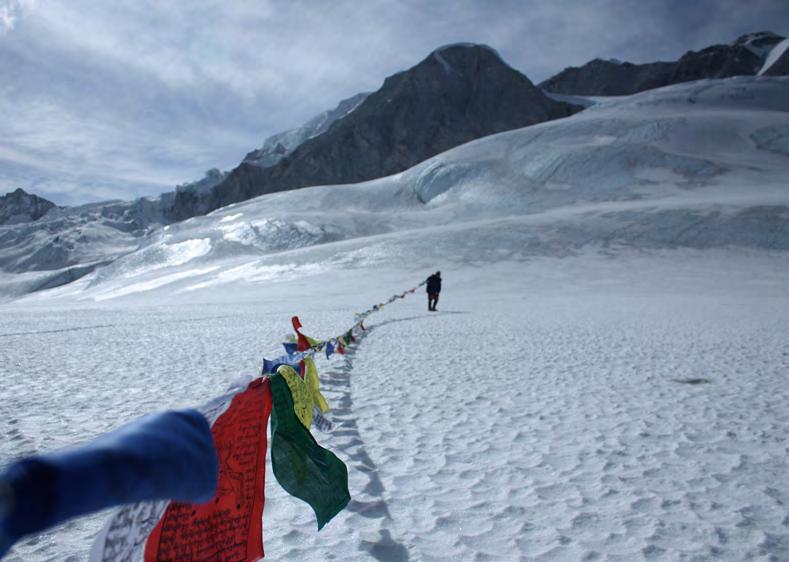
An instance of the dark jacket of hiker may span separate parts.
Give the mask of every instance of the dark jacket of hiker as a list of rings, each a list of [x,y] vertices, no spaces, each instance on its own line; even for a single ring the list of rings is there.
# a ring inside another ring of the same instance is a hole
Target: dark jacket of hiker
[[[427,281],[426,292],[430,294],[436,294],[440,293],[441,289],[441,278],[439,274],[434,274],[429,277]]]

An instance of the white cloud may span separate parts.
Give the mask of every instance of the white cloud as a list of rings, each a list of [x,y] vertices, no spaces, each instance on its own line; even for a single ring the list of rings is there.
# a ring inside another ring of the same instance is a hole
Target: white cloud
[[[27,12],[36,6],[38,0],[0,0],[0,35],[6,32],[13,30],[18,20]]]

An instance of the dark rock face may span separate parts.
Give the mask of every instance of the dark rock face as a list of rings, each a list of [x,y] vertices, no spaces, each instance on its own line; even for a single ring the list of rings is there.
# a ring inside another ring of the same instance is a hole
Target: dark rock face
[[[555,76],[541,83],[540,87],[547,91],[560,94],[581,95],[599,95],[603,96],[622,95],[627,95],[669,84],[674,68],[674,63],[660,62],[640,65],[595,59],[582,67],[571,67],[564,70]]]
[[[745,47],[747,48],[762,58],[766,57],[772,49],[785,38],[770,31],[763,31],[743,35],[736,40],[732,45],[736,47]]]
[[[247,154],[243,161],[262,167],[270,167],[277,163],[310,138],[320,135],[327,131],[335,121],[342,118],[357,108],[367,97],[369,93],[361,93],[341,101],[334,109],[323,112],[311,119],[301,127],[273,135],[265,140],[262,147]]]
[[[671,84],[702,79],[713,79],[744,75],[755,75],[760,69],[764,60],[748,48],[743,46],[716,45],[697,52],[688,52],[678,60],[668,83]]]
[[[0,224],[14,224],[35,221],[45,215],[48,211],[57,205],[43,198],[30,194],[19,188],[12,192],[0,197]]]
[[[263,194],[317,185],[361,182],[399,172],[448,149],[480,137],[571,115],[581,108],[549,99],[524,76],[504,63],[493,49],[478,45],[454,45],[437,50],[413,68],[389,77],[378,91],[371,94],[351,113],[333,123],[326,132],[307,140],[275,165],[264,168],[244,161],[208,194],[177,194],[172,213],[177,221]]]
[[[771,49],[784,38],[766,31],[741,37],[731,45],[715,45],[697,52],[690,51],[674,62],[661,62],[646,64],[621,63],[596,59],[581,67],[570,67],[540,84],[540,88],[553,93],[571,95],[627,95],[672,84],[703,79],[725,78],[740,75],[754,75],[758,73]]]

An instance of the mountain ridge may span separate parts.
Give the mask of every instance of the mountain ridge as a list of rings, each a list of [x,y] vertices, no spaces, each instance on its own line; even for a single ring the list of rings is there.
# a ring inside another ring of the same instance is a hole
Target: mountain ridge
[[[265,140],[261,148],[249,152],[242,161],[262,167],[273,166],[307,140],[323,133],[336,121],[357,108],[366,98],[370,93],[363,92],[340,101],[334,109],[324,111],[309,120],[302,126],[272,135]]]
[[[100,301],[157,293],[169,299],[199,300],[203,289],[214,288],[214,294],[258,293],[262,283],[347,270],[361,274],[374,267],[398,271],[467,265],[481,267],[502,262],[523,262],[548,257],[643,255],[695,251],[763,253],[778,258],[789,249],[789,192],[786,188],[789,148],[789,77],[740,77],[675,85],[635,95],[603,101],[568,119],[557,120],[481,138],[446,151],[401,173],[356,184],[318,186],[264,195],[168,227],[146,245],[63,291],[66,296]]]
[[[198,202],[215,197],[214,189],[231,178],[235,181],[246,173],[239,183],[251,186],[260,182],[263,167],[244,160],[233,172],[209,170],[203,179],[183,185],[156,198],[143,198],[133,201],[112,201],[65,208],[45,205],[40,211],[6,213],[6,225],[0,219],[0,272],[18,276],[25,291],[52,287],[72,281],[149,243],[150,235],[179,220],[172,212],[177,199]],[[472,95],[465,86],[463,59],[457,60],[453,55],[459,44],[438,47],[419,62],[429,69],[418,81],[405,70],[388,77],[385,82],[389,89],[378,95],[374,106],[361,114],[375,114],[379,107],[387,108],[387,93],[417,87],[425,77],[448,79],[459,85],[460,97]],[[333,109],[324,112],[301,127],[271,136],[268,140],[298,130],[310,145],[332,144],[321,137],[331,130],[333,136],[346,130],[341,119],[357,112],[362,103],[343,108],[344,100]],[[786,41],[774,44],[777,36],[767,37],[763,34],[751,34],[738,39],[739,47],[765,55],[763,67],[765,78],[789,62],[789,48],[782,52],[775,51]],[[308,147],[300,150],[298,144],[276,164],[278,173],[284,176],[298,172],[297,168],[318,169],[325,163]],[[457,166],[449,170],[442,167],[416,179],[421,183],[429,179],[430,189],[422,190],[415,201],[423,205],[429,204],[436,187],[457,177]],[[782,154],[786,151],[783,132],[776,130],[768,133],[761,133],[752,139],[760,148]],[[495,61],[498,70],[512,76],[511,69],[491,47],[462,43],[461,47],[471,47],[488,60]],[[226,205],[256,195],[252,190],[220,194],[213,204]],[[441,115],[433,113],[428,120],[434,134],[430,141],[434,143],[443,129],[453,133],[452,124],[441,121]],[[565,101],[560,94],[551,94],[561,101],[593,108],[610,102],[603,100],[569,96]],[[380,159],[366,162],[375,177],[392,172],[391,164]],[[333,113],[339,117],[309,129],[308,124]],[[282,236],[277,227],[268,228],[250,236],[269,235]],[[391,144],[383,155],[398,160],[397,146]],[[556,164],[553,175],[558,178],[570,163]],[[713,82],[700,82],[699,88],[691,87],[691,91],[706,89]],[[329,241],[336,235],[330,231],[320,235]],[[627,67],[628,63],[601,61],[606,64]],[[322,126],[318,135],[304,133]],[[481,97],[482,101],[499,100],[496,96]],[[322,157],[332,159],[332,152],[328,151]],[[300,235],[310,238],[314,233],[305,232]],[[696,94],[688,98],[689,103],[695,102]],[[364,103],[370,95],[360,94]],[[443,151],[443,145],[436,143],[437,149]],[[533,86],[526,77],[517,73],[524,80]],[[454,98],[448,93],[448,104]],[[187,212],[183,218],[192,218]],[[357,175],[353,180],[362,181]]]
[[[172,214],[178,221],[259,195],[314,185],[359,182],[396,173],[445,150],[483,136],[570,115],[578,111],[579,107],[549,99],[540,92],[527,77],[507,65],[491,47],[472,44],[454,44],[436,49],[415,66],[387,77],[379,90],[368,95],[352,112],[336,121],[322,134],[307,140],[273,166],[264,169],[244,161],[231,172],[227,179],[202,197],[176,196]]]
[[[741,75],[757,75],[773,48],[777,47],[785,38],[772,32],[766,31],[743,35],[730,44],[713,45],[697,51],[688,51],[675,61],[656,62],[640,64],[614,62],[597,58],[580,67],[569,67],[539,84],[541,88],[554,94],[603,96],[628,95],[668,85],[703,79],[726,78]]]
[[[54,203],[42,197],[27,192],[21,188],[17,189],[4,195],[0,196],[0,225],[36,221],[45,215],[52,209],[57,207]]]

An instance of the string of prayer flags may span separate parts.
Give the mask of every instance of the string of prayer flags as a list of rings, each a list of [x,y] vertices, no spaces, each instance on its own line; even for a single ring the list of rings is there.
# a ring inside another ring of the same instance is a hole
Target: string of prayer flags
[[[305,374],[305,367],[301,364],[305,358],[310,358],[313,354],[324,346],[325,342],[321,342],[308,336],[304,336],[310,344],[310,348],[305,351],[298,351],[296,342],[285,342],[282,344],[286,354],[275,359],[271,360],[263,358],[261,374],[274,374],[280,365],[287,365],[291,367],[300,374],[303,378]]]
[[[268,425],[271,421],[271,459],[274,476],[288,493],[307,502],[314,509],[319,530],[350,502],[347,467],[338,457],[317,443],[308,429],[313,425],[322,431],[332,430],[332,423],[324,415],[330,408],[322,394],[314,356],[324,351],[328,359],[334,352],[343,354],[365,328],[363,321],[384,306],[415,292],[416,287],[354,315],[354,325],[340,336],[322,341],[304,335],[298,315],[290,318],[297,337],[283,344],[285,354],[273,360],[263,359],[262,372],[269,377],[239,380],[223,395],[196,409],[152,415],[108,434],[86,446],[15,461],[0,473],[0,557],[6,553],[17,539],[85,513],[121,504],[95,538],[88,562],[195,561],[232,560],[242,562],[258,561],[264,554],[262,526]]]
[[[271,458],[273,473],[282,487],[290,494],[303,500],[311,506],[316,515],[319,530],[347,505],[350,500],[347,466],[332,453],[318,445],[307,428],[297,416],[289,384],[281,373],[269,378],[273,397],[273,409],[271,417]]]
[[[364,312],[355,314],[356,324],[340,336],[323,341],[310,338],[301,333],[302,324],[297,315],[292,317],[292,324],[297,336],[297,344],[285,343],[286,359],[278,364],[264,359],[263,372],[272,374],[269,378],[273,399],[273,408],[271,416],[272,468],[279,483],[288,493],[307,502],[315,512],[319,530],[350,502],[347,468],[334,454],[318,445],[309,430],[312,424],[322,431],[329,431],[333,425],[323,415],[329,408],[319,389],[319,380],[313,357],[316,351],[324,350],[327,360],[334,353],[345,354],[345,348],[355,342],[354,328],[365,331],[363,320],[369,315],[384,308],[388,304],[415,292],[415,288],[390,298],[386,303],[376,304]],[[297,360],[302,368],[300,377],[293,365]]]

